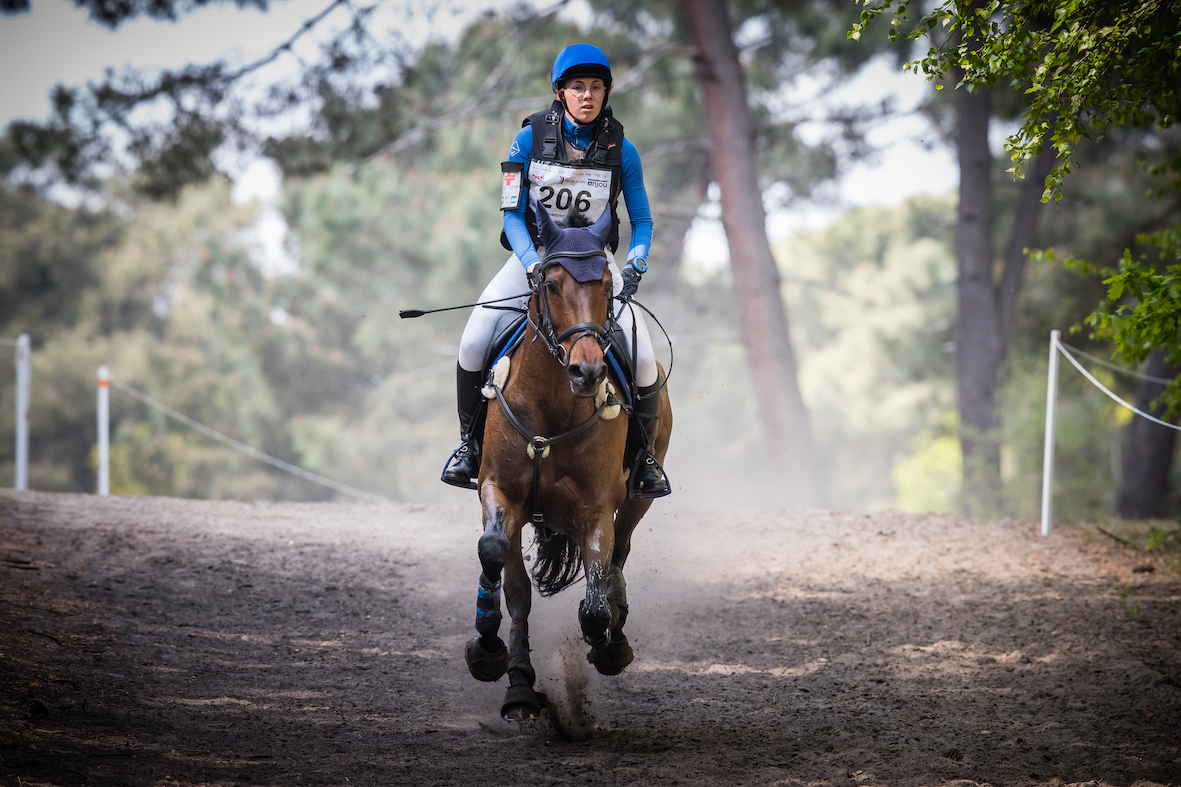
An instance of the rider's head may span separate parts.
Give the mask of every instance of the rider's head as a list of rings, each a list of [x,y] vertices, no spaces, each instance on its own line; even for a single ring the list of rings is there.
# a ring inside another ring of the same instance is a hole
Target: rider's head
[[[567,117],[579,125],[588,125],[596,120],[607,100],[612,84],[611,69],[605,53],[597,47],[587,43],[578,43],[566,47],[556,57],[551,74],[551,82],[558,100],[563,104]]]

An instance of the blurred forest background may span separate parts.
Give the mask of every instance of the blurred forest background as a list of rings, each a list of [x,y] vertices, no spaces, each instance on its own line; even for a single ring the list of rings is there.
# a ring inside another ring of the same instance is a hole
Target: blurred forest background
[[[85,89],[59,94],[53,119],[10,125],[0,150],[0,337],[32,336],[31,489],[91,492],[95,486],[95,368],[106,363],[113,376],[207,425],[277,457],[369,491],[403,501],[451,500],[462,493],[437,481],[444,461],[457,442],[453,373],[465,311],[401,322],[396,310],[470,303],[506,259],[499,242],[499,164],[524,116],[549,104],[547,73],[556,51],[572,41],[591,41],[608,52],[618,81],[610,102],[641,153],[657,228],[650,268],[638,295],[667,327],[677,356],[670,387],[677,422],[667,464],[678,504],[738,507],[784,505],[748,371],[730,268],[685,264],[684,243],[694,218],[717,215],[716,177],[689,34],[676,3],[592,2],[594,23],[580,27],[553,12],[524,7],[481,15],[454,40],[412,48],[383,41],[363,25],[323,46],[323,57],[290,84],[271,88],[250,128],[240,111],[177,84],[153,97],[141,81],[137,100],[158,105],[140,115]],[[956,378],[957,332],[956,193],[846,211],[828,226],[772,241],[804,394],[832,507],[951,511],[965,507]],[[825,117],[826,135],[798,133],[814,113],[783,99],[800,80],[826,79],[835,89],[873,57],[898,66],[915,55],[903,45],[846,38],[859,10],[854,3],[735,0],[728,9],[747,88],[764,202],[780,211],[802,204],[871,150],[864,135],[891,110],[875,104]],[[1038,257],[1027,264],[997,381],[1001,491],[973,512],[1033,519],[1039,510],[1049,332],[1079,324],[1105,297],[1101,280]],[[1027,246],[1102,263],[1113,262],[1177,208],[1142,161],[1178,152],[1175,133],[1125,127],[1077,150],[1081,169],[1065,181],[1061,200],[1041,209]],[[264,466],[112,391],[112,492],[209,498],[321,500],[336,493]],[[1059,400],[1056,518],[1069,521],[1112,516],[1133,446],[1127,439],[1130,416],[1064,365]],[[218,147],[239,145],[272,158],[284,174],[275,204],[233,200],[231,182],[209,163]],[[995,246],[1003,250],[1022,211],[1023,186],[1002,154],[991,160]],[[76,112],[99,118],[130,146],[134,165],[82,134]],[[932,89],[924,108],[949,145],[956,145],[953,92]],[[263,253],[255,227],[274,208],[288,226],[284,257]],[[996,121],[1011,121],[1023,111],[1021,91],[996,89],[990,111]],[[1137,381],[1091,364],[1096,377],[1130,401],[1148,395]],[[0,417],[0,484],[13,478],[13,423]],[[1104,359],[1113,351],[1083,329],[1064,340]],[[0,414],[15,410],[11,365],[0,366]],[[1168,513],[1178,512],[1178,471],[1173,467]],[[81,198],[63,200],[51,185],[64,183]],[[232,96],[229,79],[206,81]]]

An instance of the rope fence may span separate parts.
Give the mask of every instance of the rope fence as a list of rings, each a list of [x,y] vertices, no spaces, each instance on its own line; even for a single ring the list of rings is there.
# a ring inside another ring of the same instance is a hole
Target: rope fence
[[[395,502],[388,498],[365,491],[323,476],[265,453],[228,436],[181,413],[145,393],[106,373],[106,367],[101,367],[99,373],[100,477],[109,477],[109,467],[103,467],[103,456],[106,452],[102,444],[103,428],[103,396],[107,383],[157,411],[235,450],[290,474],[319,485],[364,501],[378,504]]]
[[[1058,353],[1063,356],[1092,384],[1118,404],[1135,414],[1170,429],[1181,431],[1181,426],[1167,422],[1137,408],[1114,393],[1081,365],[1070,351],[1113,370],[1143,380],[1167,385],[1171,380],[1147,375],[1112,364],[1061,342],[1059,331],[1055,330],[1051,332],[1048,378],[1043,476],[1041,535],[1049,535],[1052,518],[1052,495],[1053,487],[1056,404],[1058,381]]]
[[[1141,373],[1118,365],[1089,354],[1064,342],[1059,341],[1060,346],[1072,352],[1076,355],[1080,356],[1109,369],[1128,376],[1143,380],[1167,385],[1171,380]]]

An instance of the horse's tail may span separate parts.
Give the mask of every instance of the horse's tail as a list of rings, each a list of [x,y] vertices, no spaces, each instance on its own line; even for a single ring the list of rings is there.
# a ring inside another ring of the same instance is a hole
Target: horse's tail
[[[537,553],[532,575],[541,596],[549,597],[568,587],[578,580],[582,571],[582,560],[579,548],[573,539],[542,524],[535,524],[535,542]]]

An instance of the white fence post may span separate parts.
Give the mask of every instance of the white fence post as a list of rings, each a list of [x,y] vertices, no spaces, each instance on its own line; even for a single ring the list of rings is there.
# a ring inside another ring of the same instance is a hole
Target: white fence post
[[[1058,374],[1059,331],[1054,329],[1051,333],[1048,376],[1043,474],[1041,534],[1045,536],[1050,533],[1052,517],[1052,507],[1056,402]]]
[[[14,490],[28,490],[29,435],[30,385],[31,371],[30,357],[31,348],[29,335],[23,333],[18,336],[15,353],[16,377],[16,435],[15,458],[16,462]]]
[[[109,496],[109,388],[108,383],[109,375],[107,366],[99,366],[97,374],[97,419],[98,441],[98,495],[103,496]]]

